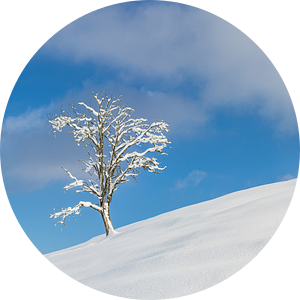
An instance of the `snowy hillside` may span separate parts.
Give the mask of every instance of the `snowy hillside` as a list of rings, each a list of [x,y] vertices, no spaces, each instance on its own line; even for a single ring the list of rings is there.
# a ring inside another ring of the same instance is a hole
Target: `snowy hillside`
[[[235,273],[255,257],[262,249],[273,235],[282,220],[290,202],[296,184],[296,180],[287,181],[253,188],[237,192],[209,201],[190,206],[117,229],[118,233],[108,238],[103,235],[94,238],[85,243],[63,250],[47,254],[46,258],[68,275],[80,282],[92,288],[114,295],[128,298],[151,299],[173,298],[197,292],[210,287],[222,281]]]

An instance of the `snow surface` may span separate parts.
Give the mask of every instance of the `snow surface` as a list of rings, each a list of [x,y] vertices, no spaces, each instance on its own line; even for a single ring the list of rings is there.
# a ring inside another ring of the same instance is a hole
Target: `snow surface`
[[[226,279],[242,268],[258,254],[274,234],[285,214],[292,197],[296,183],[296,179],[293,180],[261,186],[237,192],[208,201],[186,207],[117,229],[117,233],[107,238],[103,235],[94,238],[82,244],[66,249],[45,255],[47,259],[68,275],[80,282],[94,289],[113,295],[127,298],[144,299],[157,299],[172,298],[192,294],[210,287]]]

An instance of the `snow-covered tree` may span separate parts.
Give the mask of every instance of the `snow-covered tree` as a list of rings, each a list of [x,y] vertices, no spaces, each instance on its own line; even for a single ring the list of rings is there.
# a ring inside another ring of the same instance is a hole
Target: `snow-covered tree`
[[[170,143],[163,132],[168,132],[168,125],[163,121],[156,121],[149,125],[147,124],[147,120],[142,118],[136,119],[132,118],[133,108],[118,105],[123,97],[115,98],[111,93],[110,97],[103,93],[98,99],[98,94],[93,94],[95,101],[95,108],[80,101],[77,107],[73,103],[72,108],[73,113],[70,115],[61,110],[60,115],[53,115],[53,118],[49,120],[54,133],[61,132],[66,125],[71,129],[70,133],[73,134],[75,142],[79,145],[82,144],[87,150],[88,156],[88,160],[81,160],[85,165],[85,171],[91,175],[91,179],[86,181],[78,179],[67,170],[63,168],[72,180],[70,184],[64,187],[65,190],[75,187],[79,188],[76,193],[86,192],[92,194],[97,197],[97,204],[81,201],[73,208],[69,207],[50,215],[50,217],[55,219],[60,218],[59,225],[64,227],[66,218],[79,214],[81,207],[89,207],[97,211],[101,214],[104,224],[106,235],[114,231],[110,216],[110,209],[113,193],[118,189],[119,185],[129,181],[130,176],[135,179],[138,174],[140,169],[154,173],[159,173],[167,167],[160,167],[160,165],[154,157],[149,157],[146,155],[155,152],[164,154],[163,149]],[[78,112],[79,107],[83,108],[85,113]],[[140,146],[141,151],[137,151],[137,146]]]

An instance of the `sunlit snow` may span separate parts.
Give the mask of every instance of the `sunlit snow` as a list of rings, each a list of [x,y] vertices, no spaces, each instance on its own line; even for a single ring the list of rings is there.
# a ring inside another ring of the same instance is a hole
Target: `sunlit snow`
[[[209,201],[186,207],[117,229],[115,233],[107,238],[103,235],[98,236],[82,244],[45,255],[51,262],[68,275],[80,282],[97,290],[114,295],[128,298],[151,299],[173,298],[197,292],[210,287],[224,280],[238,271],[258,254],[274,234],[285,214],[295,188],[296,180],[282,182],[261,186],[237,192]]]

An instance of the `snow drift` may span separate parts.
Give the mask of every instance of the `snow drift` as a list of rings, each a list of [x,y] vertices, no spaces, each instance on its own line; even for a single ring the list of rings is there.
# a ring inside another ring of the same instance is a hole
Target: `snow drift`
[[[238,271],[256,256],[268,242],[277,229],[285,214],[295,189],[296,179],[257,187],[237,192],[208,201],[186,207],[117,229],[118,233],[106,238],[105,235],[98,236],[82,244],[66,249],[45,255],[47,259],[62,271],[76,280],[94,289],[116,296],[139,299],[158,299],[179,297],[197,292],[210,287],[224,280]]]

